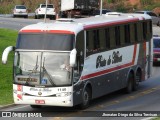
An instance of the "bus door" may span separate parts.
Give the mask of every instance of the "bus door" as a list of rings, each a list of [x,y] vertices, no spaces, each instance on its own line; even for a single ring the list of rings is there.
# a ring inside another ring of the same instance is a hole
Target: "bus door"
[[[78,34],[76,38],[76,45],[75,45],[77,52],[76,64],[75,64],[73,72],[73,79],[74,89],[73,87],[74,91],[73,89],[74,93],[73,98],[74,103],[72,104],[76,105],[81,103],[82,101],[82,86],[81,82],[79,82],[83,69],[84,61],[84,55],[85,57],[84,50],[84,31],[83,31],[79,33]]]
[[[74,76],[78,79],[74,82],[78,81],[81,75],[83,69],[84,61],[84,32],[85,31],[81,32],[77,35],[76,39],[77,37],[76,41],[76,45],[77,55],[76,64],[74,68]]]

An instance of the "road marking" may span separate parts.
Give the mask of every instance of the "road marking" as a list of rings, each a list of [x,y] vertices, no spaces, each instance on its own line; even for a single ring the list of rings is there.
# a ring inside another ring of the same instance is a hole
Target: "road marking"
[[[141,119],[142,120],[151,120],[157,117],[150,117]]]
[[[17,107],[5,110],[6,111],[11,111],[22,108],[29,107],[29,105],[24,105],[26,106]]]
[[[126,101],[135,99],[142,96],[149,94],[155,91],[160,89],[160,86],[159,86],[152,88],[141,91],[138,91],[140,92],[135,95],[127,96],[127,97],[112,101],[113,102],[107,102],[102,105],[105,106],[100,108],[102,108],[107,107],[121,103]],[[98,110],[97,107],[98,106],[100,105],[98,105],[92,108],[90,108],[84,111],[87,111],[90,110],[88,111],[92,110],[90,111]]]
[[[60,117],[56,117],[52,120],[62,120],[62,118]]]

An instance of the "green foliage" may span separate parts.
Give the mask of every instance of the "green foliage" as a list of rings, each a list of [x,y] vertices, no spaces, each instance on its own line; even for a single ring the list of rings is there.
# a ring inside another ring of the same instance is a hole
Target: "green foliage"
[[[119,12],[124,12],[125,13],[129,11],[129,8],[124,5],[124,3],[121,3],[116,6],[116,11]]]
[[[107,0],[108,3],[113,3],[113,0]]]
[[[2,3],[0,6],[0,14],[6,14],[11,13],[14,6],[12,3],[6,4],[8,3]],[[5,7],[4,8],[4,6],[5,6]]]
[[[0,105],[8,104],[13,103],[13,97],[12,93],[13,93],[12,89],[13,79],[12,81],[13,77],[13,73],[12,75],[13,71],[13,51],[10,55],[9,53],[8,61],[6,65],[0,64]],[[7,46],[15,46],[17,36],[18,32],[13,30],[4,29],[0,29],[0,54],[1,56],[4,50]]]
[[[151,0],[140,0],[140,3],[143,5],[149,5],[153,3],[153,1]]]
[[[157,7],[160,7],[160,1],[159,3],[148,5],[144,7],[144,10],[152,10]]]

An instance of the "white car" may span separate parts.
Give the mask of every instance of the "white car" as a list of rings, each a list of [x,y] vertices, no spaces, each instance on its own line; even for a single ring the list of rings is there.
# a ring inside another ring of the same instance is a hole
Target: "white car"
[[[22,5],[16,5],[13,10],[13,17],[16,17],[21,16],[25,18],[28,18],[28,12],[26,6]]]
[[[137,11],[134,13],[146,14],[150,16],[151,16],[152,20],[152,23],[157,25],[158,27],[160,24],[160,17],[156,15],[156,14],[151,11]]]
[[[53,5],[54,4],[49,4],[48,3],[47,8],[46,10],[46,5],[44,4],[40,4],[36,10],[35,11],[35,19],[45,18],[44,17],[46,13],[46,17],[48,18],[49,17],[51,19],[55,19],[56,18],[56,14],[55,9]],[[46,11],[47,9],[47,13]]]

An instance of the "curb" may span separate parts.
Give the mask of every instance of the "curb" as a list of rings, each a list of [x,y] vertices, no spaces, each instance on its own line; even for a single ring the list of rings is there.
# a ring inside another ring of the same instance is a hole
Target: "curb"
[[[0,112],[2,109],[6,109],[7,108],[16,106],[16,104],[10,104],[6,105],[0,106]]]

